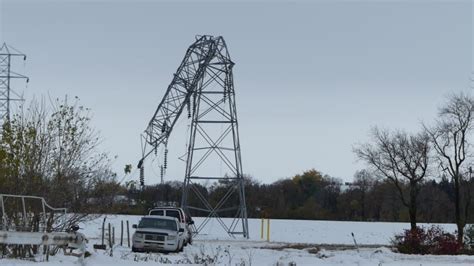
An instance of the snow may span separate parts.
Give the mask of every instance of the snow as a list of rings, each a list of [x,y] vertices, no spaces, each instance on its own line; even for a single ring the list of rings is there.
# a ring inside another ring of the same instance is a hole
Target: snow
[[[434,256],[404,255],[393,252],[386,248],[362,248],[359,253],[355,250],[322,250],[316,254],[310,253],[307,248],[302,250],[289,248],[281,250],[268,249],[266,243],[254,241],[197,241],[191,246],[187,246],[182,253],[161,254],[157,253],[132,253],[127,247],[116,247],[111,258],[107,251],[93,251],[92,256],[86,259],[86,265],[123,266],[129,265],[186,264],[203,264],[206,260],[198,260],[204,258],[214,259],[214,265],[278,265],[288,265],[291,261],[298,265],[372,265],[376,266],[387,265],[402,265],[406,266],[435,265],[474,265],[474,258],[467,256]],[[50,262],[34,262],[19,260],[0,260],[1,265],[23,266],[40,265],[56,266],[63,265],[77,265],[77,259],[73,257],[68,257],[61,255],[50,257]]]
[[[367,245],[389,245],[390,241],[394,234],[399,233],[410,227],[409,223],[367,222],[327,221],[301,220],[270,219],[270,238],[272,242],[299,243],[320,244],[353,245],[352,232],[354,234],[358,244]],[[228,240],[229,236],[216,220],[212,219],[206,226],[197,239],[208,240]],[[137,223],[142,216],[116,215],[110,215],[106,217],[106,223],[111,223],[116,229],[116,238],[118,235],[121,221],[129,220],[130,226]],[[87,223],[87,225],[81,225],[82,231],[86,236],[99,238],[101,234],[102,218]],[[261,232],[261,219],[249,219],[250,240],[260,240]],[[457,227],[453,224],[435,224],[450,232],[454,232]],[[204,218],[199,217],[194,217],[197,226]],[[226,218],[222,219],[228,226],[232,221],[232,219]],[[431,224],[420,224],[420,226],[431,226]]]
[[[416,265],[474,265],[474,257],[464,255],[456,256],[407,255],[395,253],[383,245],[388,245],[393,234],[408,228],[410,224],[400,223],[359,222],[313,221],[291,220],[271,220],[271,242],[260,240],[261,219],[249,219],[250,239],[246,240],[241,238],[231,239],[216,221],[211,221],[206,228],[205,232],[197,237],[192,245],[185,247],[183,252],[166,254],[156,253],[134,253],[127,247],[126,234],[124,232],[124,246],[116,245],[110,257],[110,251],[98,250],[93,250],[92,245],[100,242],[102,218],[99,218],[81,225],[81,230],[89,239],[88,250],[93,254],[85,260],[87,265],[104,265],[123,266],[127,265],[188,264],[243,265],[288,265],[292,263],[299,265]],[[59,254],[50,258],[48,263],[42,257],[38,257],[36,262],[23,260],[1,259],[0,264],[16,266],[31,265],[49,266],[64,265],[78,265],[77,258]],[[120,227],[121,221],[129,221],[130,227],[139,220],[140,216],[113,215],[107,217],[106,223],[110,222],[115,228],[116,243],[120,245]],[[444,229],[454,232],[455,226],[451,224],[440,224]],[[352,231],[360,247],[359,251],[353,247]],[[197,225],[204,218],[195,218]],[[229,219],[223,221],[231,223]],[[130,228],[130,235],[134,230]]]

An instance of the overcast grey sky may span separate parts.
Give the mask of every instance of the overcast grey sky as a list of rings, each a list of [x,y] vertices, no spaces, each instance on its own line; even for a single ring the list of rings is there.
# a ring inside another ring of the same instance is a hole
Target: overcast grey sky
[[[356,170],[365,166],[355,160],[352,150],[353,144],[366,141],[369,130],[374,125],[417,131],[421,121],[433,121],[438,106],[451,90],[472,90],[473,52],[473,5],[471,1],[307,1],[276,2],[190,1],[20,1],[0,0],[0,42],[5,41],[28,55],[26,66],[18,70],[30,76],[30,85],[16,89],[24,92],[27,99],[49,94],[53,97],[76,96],[94,112],[94,126],[102,132],[104,149],[118,156],[113,166],[120,174],[125,163],[136,164],[141,154],[139,136],[154,112],[195,34],[224,35],[234,62],[234,75],[240,130],[244,172],[264,182],[270,182],[314,168],[332,176],[350,180]],[[170,144],[170,169],[166,179],[183,180],[184,164],[174,158],[184,153],[185,131],[184,126],[177,128]],[[157,166],[147,169],[148,183],[159,182]]]

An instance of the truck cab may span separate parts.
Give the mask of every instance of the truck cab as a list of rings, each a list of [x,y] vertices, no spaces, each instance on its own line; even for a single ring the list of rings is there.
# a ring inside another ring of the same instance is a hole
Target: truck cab
[[[132,252],[147,251],[170,251],[177,252],[182,250],[186,240],[184,229],[180,227],[178,219],[174,217],[150,215],[141,218],[139,224],[132,225],[136,230],[132,237]]]
[[[154,215],[172,217],[176,218],[179,222],[180,228],[184,229],[185,240],[185,244],[183,245],[192,244],[192,230],[191,226],[192,224],[193,226],[194,222],[190,217],[186,215],[183,209],[175,207],[157,207],[155,208],[154,208],[149,211],[149,215]]]

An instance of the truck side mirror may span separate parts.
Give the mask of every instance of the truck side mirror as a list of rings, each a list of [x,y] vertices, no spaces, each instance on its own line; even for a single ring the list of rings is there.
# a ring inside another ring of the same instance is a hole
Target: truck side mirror
[[[132,227],[132,228],[136,229],[137,228],[137,224],[133,224]]]
[[[179,231],[180,233],[184,232],[184,228],[180,228]]]

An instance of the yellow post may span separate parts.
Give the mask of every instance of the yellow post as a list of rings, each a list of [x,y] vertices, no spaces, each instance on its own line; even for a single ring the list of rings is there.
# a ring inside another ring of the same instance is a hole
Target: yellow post
[[[263,241],[264,237],[264,218],[262,218],[261,221],[261,238]]]
[[[267,240],[269,243],[270,239],[270,219],[267,219]]]

